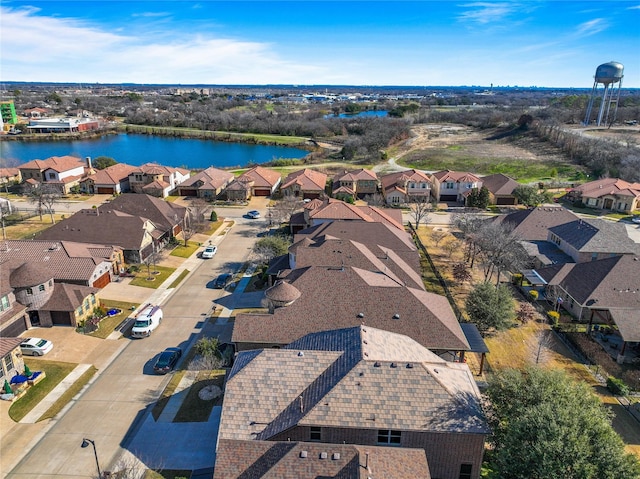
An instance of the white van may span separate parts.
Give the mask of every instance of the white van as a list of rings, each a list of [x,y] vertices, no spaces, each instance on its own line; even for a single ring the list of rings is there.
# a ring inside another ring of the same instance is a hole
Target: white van
[[[163,315],[161,307],[148,304],[135,316],[135,321],[131,333],[131,337],[136,338],[142,338],[150,336],[151,332],[158,327],[162,319]]]

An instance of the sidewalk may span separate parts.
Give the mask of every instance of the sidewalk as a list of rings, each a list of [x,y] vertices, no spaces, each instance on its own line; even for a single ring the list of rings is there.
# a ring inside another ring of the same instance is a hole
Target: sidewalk
[[[55,423],[57,418],[40,422],[36,422],[92,364],[82,362],[68,375],[30,412],[18,423],[14,423],[8,416],[8,406],[0,422],[2,426],[2,434],[0,440],[0,477],[5,477],[24,457]],[[148,302],[161,305],[177,288],[168,288],[185,270],[189,270],[189,275],[193,273],[200,261],[197,252],[181,262],[171,276],[157,289],[129,286],[127,281],[115,283],[110,283],[99,293],[100,297],[118,300],[129,301],[133,298],[142,305]],[[92,384],[115,358],[128,343],[123,343],[114,348],[107,348],[104,352],[113,352],[108,358],[104,355],[96,357],[100,362],[97,373],[92,377],[88,384]],[[216,245],[222,241],[230,228],[230,222],[224,221],[220,227],[202,243],[202,249],[209,240]],[[113,341],[121,337],[121,332],[114,331],[106,340],[99,340],[103,344],[117,344]],[[60,414],[65,414],[71,403],[62,410]],[[84,392],[86,388],[79,393]]]

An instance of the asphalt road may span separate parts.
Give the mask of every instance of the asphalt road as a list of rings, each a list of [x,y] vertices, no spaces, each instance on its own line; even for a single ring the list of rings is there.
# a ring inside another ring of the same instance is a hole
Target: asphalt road
[[[217,289],[207,288],[207,284],[221,272],[234,271],[248,259],[257,234],[266,228],[264,220],[248,220],[241,216],[247,209],[217,208],[218,215],[237,220],[235,225],[220,242],[217,255],[212,259],[190,258],[192,272],[163,304],[164,318],[161,325],[150,337],[141,340],[119,339],[128,342],[107,368],[101,371],[97,379],[81,392],[42,438],[6,477],[12,479],[90,478],[96,476],[96,462],[91,448],[80,448],[84,437],[94,441],[102,470],[110,470],[121,455],[136,440],[162,441],[170,443],[176,456],[190,454],[195,458],[199,453],[213,457],[216,437],[203,437],[194,422],[193,429],[180,425],[178,437],[174,437],[165,428],[147,438],[134,437],[170,378],[153,374],[152,368],[158,354],[168,346],[180,346],[184,349],[194,341],[214,306],[214,301],[226,293]],[[222,340],[230,339],[232,325],[215,326]],[[161,458],[165,468],[172,468],[171,457]],[[148,458],[139,457],[144,463]]]

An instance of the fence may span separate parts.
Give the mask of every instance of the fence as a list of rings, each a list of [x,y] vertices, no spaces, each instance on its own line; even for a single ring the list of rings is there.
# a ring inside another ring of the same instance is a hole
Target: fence
[[[48,209],[44,209],[40,212],[37,208],[19,208],[13,207],[11,214],[7,214],[3,209],[3,221],[5,226],[11,226],[40,215],[41,213],[43,216],[57,213],[53,208],[50,212]]]
[[[442,276],[436,267],[426,248],[422,243],[416,231],[409,221],[408,225],[415,243],[421,250],[428,262],[438,281],[443,289],[450,304],[459,321],[465,321],[463,315],[456,303],[446,281]]]

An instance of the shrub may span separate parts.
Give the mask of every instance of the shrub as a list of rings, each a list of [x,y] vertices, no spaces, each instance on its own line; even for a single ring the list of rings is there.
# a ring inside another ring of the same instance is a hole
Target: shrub
[[[548,310],[547,315],[551,322],[553,326],[557,326],[559,321],[560,315],[560,313],[556,311],[549,311]]]
[[[607,387],[611,393],[617,396],[625,396],[629,394],[629,387],[620,379],[616,378],[610,375],[607,379]]]
[[[521,287],[523,279],[523,275],[518,273],[512,275],[512,283]]]
[[[210,221],[213,222],[217,221],[218,219],[217,213],[214,211],[212,211],[210,215]]]
[[[534,290],[532,290],[528,293],[530,298],[535,301],[536,300],[538,299],[539,295],[538,291]]]

